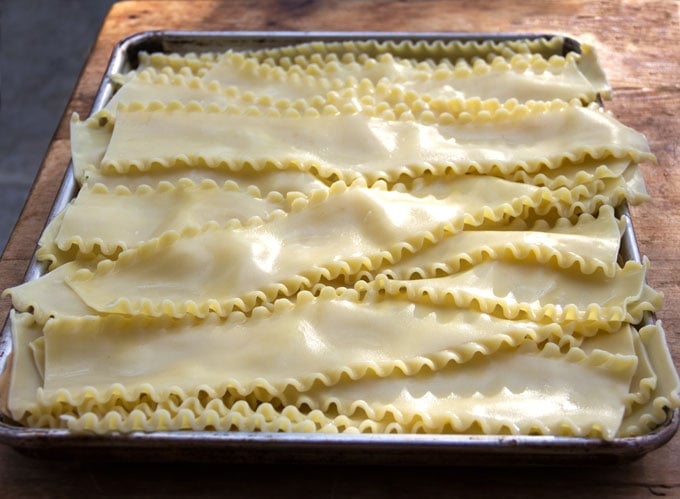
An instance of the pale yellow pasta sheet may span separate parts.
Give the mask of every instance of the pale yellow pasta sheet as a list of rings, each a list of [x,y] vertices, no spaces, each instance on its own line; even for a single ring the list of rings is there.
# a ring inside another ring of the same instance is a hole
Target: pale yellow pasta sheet
[[[305,404],[311,408],[351,416],[362,414],[367,419],[376,421],[393,420],[406,431],[440,432],[444,431],[467,432],[474,423],[486,434],[512,433],[562,434],[584,436],[595,434],[610,440],[616,435],[624,413],[624,402],[636,364],[632,350],[608,359],[588,357],[576,349],[563,356],[554,345],[548,345],[541,356],[535,344],[527,343],[515,351],[497,353],[491,356],[477,357],[462,365],[453,365],[436,372],[425,370],[411,377],[397,376],[348,381],[329,387],[319,387],[300,395],[294,405]]]
[[[272,312],[257,308],[250,318],[237,313],[225,320],[214,315],[202,320],[187,318],[179,320],[117,317],[51,319],[45,326],[45,354],[43,399],[57,401],[63,391],[77,405],[97,391],[98,402],[105,402],[113,385],[119,385],[126,399],[135,400],[139,393],[151,390],[150,396],[156,401],[166,400],[172,393],[195,395],[202,389],[222,395],[229,391],[244,397],[256,391],[275,398],[288,390],[305,391],[318,384],[329,386],[346,379],[403,374],[414,375],[423,369],[440,369],[450,363],[465,363],[476,355],[489,355],[499,349],[516,346],[528,340],[539,342],[550,339],[570,344],[569,329],[552,324],[541,325],[531,321],[513,321],[473,311],[440,307],[419,303],[405,304],[397,299],[359,300],[351,296],[338,298],[334,292],[315,298],[301,294],[295,303],[279,302]]]
[[[541,220],[532,227],[522,230],[505,225],[493,230],[467,230],[448,237],[411,255],[407,255],[398,262],[378,271],[397,279],[408,279],[430,277],[443,273],[449,274],[457,272],[461,266],[474,265],[486,259],[495,259],[506,257],[518,259],[534,258],[544,265],[554,259],[559,266],[565,268],[578,264],[580,271],[587,275],[601,268],[609,277],[615,273],[621,237],[624,226],[616,219],[612,207],[604,206],[596,219],[591,214],[583,214],[573,226],[568,219],[560,219],[553,228]]]
[[[491,260],[449,276],[412,280],[393,280],[380,276],[370,283],[360,283],[364,289],[383,290],[391,294],[402,293],[412,300],[421,297],[437,303],[448,303],[462,307],[474,306],[488,312],[499,310],[505,317],[512,318],[526,315],[537,321],[548,319],[559,323],[570,321],[592,321],[604,327],[606,322],[628,322],[634,324],[642,320],[644,312],[659,309],[663,297],[645,284],[646,265],[629,261],[610,278],[598,271],[588,275],[573,270],[552,268],[525,261],[513,261]]]
[[[174,185],[166,183],[155,189],[139,188],[133,192],[122,186],[111,191],[103,186],[83,187],[74,201],[66,209],[54,242],[60,250],[65,251],[75,244],[83,253],[93,252],[95,244],[104,255],[111,255],[117,250],[130,248],[173,230],[180,232],[186,227],[195,226],[201,227],[212,221],[224,226],[234,219],[245,225],[252,220],[265,220],[275,211],[287,208],[281,195],[276,196],[260,197],[258,192],[243,192],[233,183],[219,185],[212,181],[205,180],[197,184],[185,178]],[[107,220],[107,224],[99,224],[100,220]]]
[[[280,167],[315,171],[323,177],[337,176],[348,181],[361,175],[372,181],[379,178],[395,180],[402,174],[414,176],[426,171],[443,173],[449,170],[461,173],[469,171],[487,172],[495,168],[505,173],[521,170],[534,171],[543,166],[556,169],[565,159],[600,158],[611,156],[639,160],[652,159],[645,137],[619,123],[610,115],[597,108],[559,105],[556,109],[528,109],[510,116],[466,122],[454,120],[447,124],[428,124],[413,120],[393,121],[363,114],[288,118],[235,114],[214,110],[208,112],[200,106],[178,105],[172,107],[119,109],[110,143],[101,163],[102,168],[125,172],[131,169],[147,170],[154,165],[172,167],[176,164],[201,164],[238,170],[247,164],[263,169],[268,163]]]
[[[594,86],[579,68],[580,54],[571,53],[565,57],[553,57],[549,61],[538,55],[529,56],[517,55],[508,60],[500,56],[487,63],[479,59],[473,64],[462,61],[454,66],[443,63],[437,66],[406,59],[397,59],[389,53],[359,62],[336,61],[307,64],[302,67],[297,64],[284,69],[278,66],[261,65],[256,59],[250,59],[238,53],[230,53],[201,75],[205,82],[216,82],[225,87],[245,88],[257,95],[266,95],[276,99],[307,99],[333,91],[358,87],[364,94],[380,96],[389,100],[402,100],[403,93],[409,93],[429,99],[495,99],[502,102],[512,99],[522,102],[533,100],[581,99],[587,102],[594,102],[602,85]]]
[[[220,229],[217,224],[176,234],[171,232],[157,240],[122,254],[116,262],[102,262],[95,273],[84,270],[67,277],[67,282],[90,307],[105,312],[146,313],[155,316],[166,313],[178,317],[188,313],[204,316],[210,309],[224,315],[234,308],[248,309],[261,299],[270,300],[280,293],[291,294],[302,286],[311,286],[323,278],[332,279],[340,275],[352,275],[363,269],[371,270],[387,262],[396,262],[404,251],[413,252],[421,248],[425,241],[436,242],[446,234],[461,231],[465,225],[478,226],[486,220],[497,221],[506,216],[516,216],[529,207],[547,202],[553,197],[572,198],[572,193],[566,190],[555,193],[544,188],[492,178],[466,176],[448,180],[449,189],[427,185],[415,194],[356,186],[349,188],[337,183],[328,191],[319,191],[319,200],[298,199],[300,208],[263,224],[240,228]],[[504,189],[489,188],[495,183]]]

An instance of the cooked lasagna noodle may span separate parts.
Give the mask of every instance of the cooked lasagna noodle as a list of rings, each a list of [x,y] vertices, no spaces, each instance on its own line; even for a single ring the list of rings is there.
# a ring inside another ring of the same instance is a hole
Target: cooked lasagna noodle
[[[42,277],[5,291],[12,297],[13,360],[7,414],[22,425],[98,432],[190,430],[571,435],[607,439],[645,434],[666,420],[668,411],[680,406],[679,383],[661,325],[648,319],[661,305],[661,295],[646,284],[647,261],[622,261],[619,249],[628,221],[614,208],[647,200],[638,163],[654,160],[644,136],[621,123],[598,103],[611,93],[591,46],[569,53],[561,38],[498,43],[354,42],[305,45],[221,54],[141,54],[139,68],[114,77],[120,87],[106,107],[84,120],[75,115],[71,126],[74,170],[81,189],[65,210],[50,222],[39,242],[37,257],[49,270]]]

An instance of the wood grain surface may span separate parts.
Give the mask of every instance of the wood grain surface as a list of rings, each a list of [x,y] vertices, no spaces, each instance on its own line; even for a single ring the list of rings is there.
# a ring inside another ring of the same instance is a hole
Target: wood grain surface
[[[651,259],[650,284],[665,294],[665,309],[657,315],[663,321],[676,367],[680,364],[680,194],[680,51],[680,4],[676,1],[608,0],[596,2],[575,0],[506,2],[501,0],[467,1],[317,1],[310,0],[158,1],[126,1],[115,4],[107,17],[47,153],[22,214],[0,261],[0,289],[18,284],[23,277],[69,161],[68,117],[74,111],[87,116],[115,42],[129,35],[148,30],[326,30],[554,33],[569,35],[594,45],[614,90],[614,100],[606,104],[622,122],[646,134],[659,163],[642,165],[652,201],[632,211],[641,251]],[[110,465],[94,462],[39,461],[25,457],[6,446],[0,446],[0,495],[7,497],[35,496],[116,495],[131,491],[144,495],[223,495],[259,497],[298,495],[353,497],[396,497],[494,494],[509,498],[558,491],[560,497],[600,495],[623,496],[657,495],[680,496],[680,436],[676,436],[668,445],[629,465],[578,469],[492,469],[311,467],[285,470],[266,466],[225,467],[186,465]],[[4,322],[10,303],[8,298],[0,301],[0,319]]]

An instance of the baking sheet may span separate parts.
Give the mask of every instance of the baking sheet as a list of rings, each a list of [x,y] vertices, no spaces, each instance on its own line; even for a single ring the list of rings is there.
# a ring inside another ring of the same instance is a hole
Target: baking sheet
[[[188,431],[100,435],[78,434],[62,429],[24,428],[0,414],[0,441],[26,454],[41,457],[71,456],[129,460],[263,462],[293,461],[319,463],[374,464],[470,465],[585,464],[629,461],[640,457],[670,440],[680,425],[680,411],[670,412],[666,423],[648,435],[610,441],[571,437],[540,436],[446,435],[348,435]],[[554,36],[538,34],[494,34],[331,32],[189,32],[159,31],[136,34],[116,45],[91,112],[101,109],[114,93],[115,87],[109,76],[134,69],[140,51],[176,53],[256,49],[317,41],[367,40],[487,40],[500,41]],[[9,320],[0,334],[0,403],[6,398],[12,353]],[[70,164],[49,218],[61,211],[78,191]],[[629,223],[621,244],[621,259],[641,261],[633,227],[628,216]],[[34,260],[29,267],[25,280],[35,279],[45,272],[45,268]],[[579,51],[581,45],[575,40],[566,37],[564,52]],[[617,215],[629,214],[626,206],[617,208]],[[649,313],[644,323],[653,323],[654,317]]]

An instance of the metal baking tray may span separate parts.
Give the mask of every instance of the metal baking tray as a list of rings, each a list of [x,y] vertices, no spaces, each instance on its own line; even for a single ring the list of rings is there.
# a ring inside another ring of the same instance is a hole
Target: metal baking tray
[[[188,431],[99,435],[75,433],[61,429],[25,428],[0,413],[0,443],[8,445],[27,455],[46,458],[64,456],[113,460],[175,461],[261,463],[286,461],[329,464],[496,465],[582,465],[625,462],[634,460],[663,445],[671,439],[680,425],[680,409],[669,413],[665,423],[649,434],[640,437],[615,439],[611,441],[578,437],[536,436],[369,434],[345,435],[248,432]],[[92,113],[102,108],[116,90],[110,75],[134,69],[141,51],[176,53],[255,49],[318,41],[368,40],[490,40],[497,41],[548,38],[553,34],[417,33],[386,32],[206,32],[152,31],[129,36],[116,45],[93,105]],[[0,335],[0,400],[6,399],[12,354],[12,339],[8,320]],[[78,192],[70,164],[51,212],[50,219],[60,212]],[[629,223],[621,245],[621,259],[641,261],[635,234],[629,217]],[[36,279],[46,270],[33,259],[24,279]],[[581,50],[577,40],[566,37],[563,53]],[[629,214],[627,205],[617,209],[617,215]],[[652,323],[655,318],[649,314],[644,323]]]

